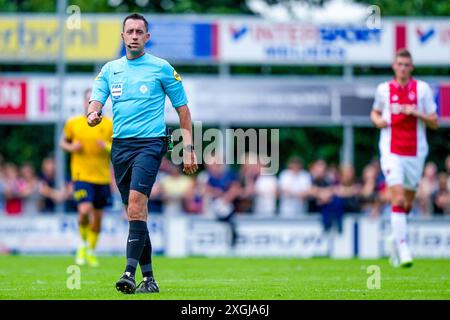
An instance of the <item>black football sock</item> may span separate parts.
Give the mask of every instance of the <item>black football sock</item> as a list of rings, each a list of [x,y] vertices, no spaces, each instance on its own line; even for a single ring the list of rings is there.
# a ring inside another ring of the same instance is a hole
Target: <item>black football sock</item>
[[[129,233],[127,241],[127,251],[126,249],[127,262],[125,272],[130,272],[134,277],[136,270],[136,268],[144,247],[146,242],[146,238],[148,233],[146,221],[133,220],[129,222]]]
[[[151,254],[152,256],[152,249],[150,237],[147,231],[146,241],[139,261],[143,277],[149,277],[153,278],[152,261]]]

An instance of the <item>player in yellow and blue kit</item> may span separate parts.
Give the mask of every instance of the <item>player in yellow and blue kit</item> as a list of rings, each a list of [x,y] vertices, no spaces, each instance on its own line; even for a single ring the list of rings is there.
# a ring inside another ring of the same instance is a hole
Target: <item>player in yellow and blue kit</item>
[[[145,293],[160,292],[154,277],[151,257],[152,249],[147,227],[147,202],[162,159],[167,150],[166,129],[164,115],[166,94],[179,115],[182,132],[184,172],[192,175],[197,169],[196,159],[192,143],[192,124],[186,97],[180,77],[169,63],[144,51],[145,44],[150,38],[148,31],[148,23],[142,15],[133,14],[124,18],[122,37],[126,50],[126,56],[107,63],[96,78],[87,117],[88,125],[95,126],[102,123],[101,109],[111,95],[113,115],[113,139],[111,156],[116,182],[126,209],[129,222],[129,230],[126,254],[127,258],[125,271],[122,276],[116,283],[116,289],[124,293]],[[141,268],[143,280],[136,291],[135,274],[138,263]]]
[[[64,129],[64,133],[60,143],[61,148],[71,154],[71,159],[70,163],[71,171],[71,177],[74,184],[74,198],[77,203],[77,207],[79,214],[79,229],[81,238],[81,242],[77,250],[76,257],[76,263],[80,265],[87,263],[91,266],[98,266],[98,261],[94,254],[101,227],[101,221],[104,207],[110,204],[111,200],[110,182],[111,178],[109,161],[110,155],[112,135],[112,120],[105,117],[99,126],[93,128],[87,124],[85,115],[80,115],[70,118],[66,123]],[[87,112],[91,93],[90,89],[84,93],[84,111]]]

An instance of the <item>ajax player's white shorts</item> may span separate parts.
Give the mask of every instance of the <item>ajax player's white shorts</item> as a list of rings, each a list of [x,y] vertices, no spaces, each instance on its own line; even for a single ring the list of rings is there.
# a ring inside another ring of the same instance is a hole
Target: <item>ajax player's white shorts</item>
[[[402,156],[390,153],[381,154],[380,164],[388,186],[401,185],[406,189],[411,190],[417,190],[419,184],[421,179],[425,160],[425,157],[409,156]]]

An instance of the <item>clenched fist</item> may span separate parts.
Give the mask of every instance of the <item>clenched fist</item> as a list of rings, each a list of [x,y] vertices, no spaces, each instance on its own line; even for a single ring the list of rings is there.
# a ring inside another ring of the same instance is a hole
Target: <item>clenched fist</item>
[[[91,111],[87,116],[87,121],[89,126],[93,127],[97,125],[102,121],[102,117],[98,112],[94,111]]]

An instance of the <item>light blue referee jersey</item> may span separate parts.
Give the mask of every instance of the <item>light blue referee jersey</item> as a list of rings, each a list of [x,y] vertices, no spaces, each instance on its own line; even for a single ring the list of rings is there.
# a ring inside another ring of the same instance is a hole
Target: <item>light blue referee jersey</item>
[[[165,122],[164,111],[166,93],[175,108],[187,104],[187,98],[180,77],[168,62],[145,52],[143,56],[133,60],[129,60],[125,57],[106,63],[95,80],[90,101],[95,100],[100,102],[104,105],[108,97],[111,95],[113,116],[113,138],[141,138],[160,137],[165,135]]]

